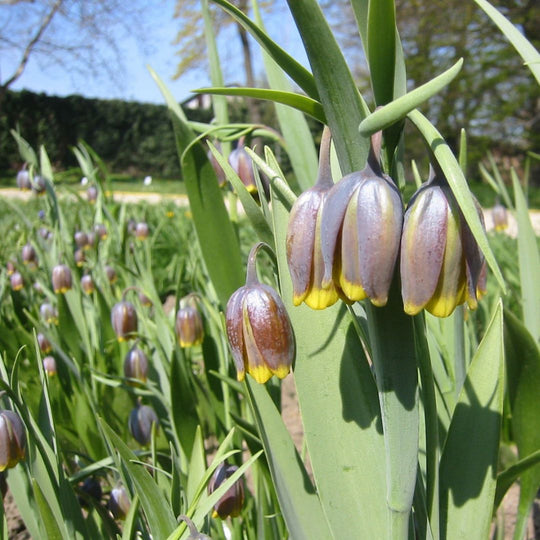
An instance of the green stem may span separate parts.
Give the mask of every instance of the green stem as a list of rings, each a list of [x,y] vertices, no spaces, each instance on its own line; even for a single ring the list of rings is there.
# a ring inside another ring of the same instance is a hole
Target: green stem
[[[392,539],[406,539],[408,535],[408,522],[416,483],[419,437],[418,385],[415,346],[412,319],[404,313],[396,279],[389,296],[389,303],[383,308],[367,307],[369,331],[379,396],[384,434],[386,458],[387,502],[390,513],[389,534]]]

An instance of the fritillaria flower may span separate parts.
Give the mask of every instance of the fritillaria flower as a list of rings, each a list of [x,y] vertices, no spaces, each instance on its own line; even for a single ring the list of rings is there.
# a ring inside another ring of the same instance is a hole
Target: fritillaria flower
[[[43,302],[40,307],[40,315],[44,322],[48,324],[58,324],[58,313],[55,307],[47,302]]]
[[[253,194],[257,192],[257,188],[253,168],[252,159],[244,148],[244,137],[241,137],[238,141],[237,148],[231,152],[228,159],[231,166],[243,183],[248,191]]]
[[[131,379],[137,379],[143,383],[147,381],[148,367],[148,359],[145,353],[140,348],[135,345],[127,352],[124,362],[124,377]]]
[[[34,268],[37,266],[37,260],[38,262],[37,254],[32,244],[28,243],[22,247],[21,257],[24,264]]]
[[[329,192],[325,201],[320,227],[321,247],[325,270],[322,284],[323,288],[329,286],[332,279],[350,301],[357,301],[369,298],[375,306],[382,306],[386,304],[398,254],[403,215],[403,207],[399,191],[390,177],[382,172],[378,159],[380,144],[380,133],[374,138],[366,167],[362,171],[354,172],[342,178]]]
[[[108,507],[115,519],[123,520],[127,515],[129,511],[131,505],[128,494],[124,486],[117,486],[110,491],[110,497]]]
[[[16,182],[19,189],[23,191],[28,191],[32,189],[32,186],[28,170],[24,169],[21,169],[17,174]]]
[[[414,194],[406,210],[402,236],[401,259],[402,295],[406,313],[414,315],[425,309],[435,316],[442,317],[449,316],[457,306],[466,302],[472,310],[477,307],[477,300],[485,286],[485,260],[462,214],[451,190],[441,172],[437,174],[432,170],[429,181]],[[478,214],[483,224],[481,209],[477,207]]]
[[[95,291],[95,285],[92,276],[89,274],[84,274],[81,278],[81,287],[84,292],[89,295]]]
[[[22,289],[24,285],[24,281],[23,277],[21,273],[17,271],[16,271],[10,275],[10,281],[11,287],[13,291],[18,291]]]
[[[24,426],[19,416],[15,412],[8,410],[2,410],[0,413],[0,472],[13,467],[25,457],[26,437]]]
[[[142,306],[143,306],[147,307],[152,306],[152,302],[148,296],[142,292],[139,292],[138,295],[139,300]]]
[[[175,326],[177,338],[179,343],[182,348],[190,347],[201,344],[204,338],[203,323],[201,315],[195,304],[193,295],[189,295],[180,301],[180,308],[177,313]]]
[[[149,235],[149,228],[147,223],[145,222],[140,222],[136,224],[135,231],[134,233],[137,240],[145,240]]]
[[[61,264],[54,267],[52,273],[52,281],[53,289],[56,294],[63,294],[72,288],[72,276],[70,268],[66,264]]]
[[[16,270],[15,264],[12,260],[8,260],[6,264],[6,271],[8,276],[11,276]]]
[[[88,477],[82,484],[80,487],[81,497],[79,497],[79,502],[83,507],[87,508],[90,501],[100,502],[102,495],[102,489],[99,480],[93,477]]]
[[[333,184],[330,167],[330,157],[331,135],[329,129],[325,127],[321,142],[319,172],[315,186],[302,193],[295,202],[290,213],[286,241],[287,260],[293,286],[293,305],[299,305],[304,302],[313,309],[323,309],[335,303],[339,299],[338,290],[332,280],[326,287],[322,286],[324,267],[321,248],[321,219],[327,195]]]
[[[47,182],[44,177],[40,176],[41,175],[36,175],[33,180],[32,189],[37,195],[42,195],[44,194],[46,190],[46,186]]]
[[[37,339],[40,350],[42,353],[46,354],[52,351],[52,346],[50,342],[46,336],[42,333],[38,333],[37,335]]]
[[[230,487],[214,506],[214,517],[218,516],[222,519],[229,517],[237,517],[240,513],[242,509],[244,501],[244,486],[243,479],[240,478]],[[211,494],[215,491],[230,477],[238,470],[238,466],[228,464],[223,461],[216,469],[208,485],[208,493]]]
[[[87,249],[89,248],[88,236],[85,232],[81,231],[77,231],[74,235],[74,241],[78,248],[82,248]]]
[[[118,278],[115,269],[109,265],[105,265],[105,273],[110,284],[111,283],[112,284],[116,282]]]
[[[289,373],[295,354],[295,344],[292,326],[282,300],[274,289],[258,281],[255,265],[256,252],[265,244],[256,244],[249,254],[246,285],[237,290],[229,299],[226,310],[226,329],[236,368],[238,381],[244,380],[246,370],[258,383],[264,383],[274,375],[283,378]]]
[[[496,231],[502,231],[508,228],[508,213],[506,207],[502,205],[498,200],[492,210],[492,216],[494,227]]]
[[[157,429],[159,422],[158,418],[155,412],[151,407],[138,403],[136,407],[131,411],[128,424],[130,432],[134,438],[141,446],[145,446],[150,443],[152,431],[152,425],[155,424]]]
[[[79,249],[75,250],[74,255],[74,260],[77,267],[82,267],[84,264],[86,260],[86,256],[83,249]]]
[[[108,233],[106,226],[103,224],[98,223],[94,225],[94,231],[97,236],[102,240],[103,240],[107,237]]]
[[[52,356],[48,355],[43,358],[43,367],[45,372],[50,376],[54,376],[57,372],[57,368],[55,358]]]
[[[93,185],[92,185],[87,188],[87,199],[90,204],[95,204],[96,200],[97,202],[98,192],[97,187]]]
[[[111,321],[113,329],[119,342],[124,341],[134,338],[134,334],[137,332],[138,322],[136,310],[131,302],[123,300],[113,306],[111,313]]]

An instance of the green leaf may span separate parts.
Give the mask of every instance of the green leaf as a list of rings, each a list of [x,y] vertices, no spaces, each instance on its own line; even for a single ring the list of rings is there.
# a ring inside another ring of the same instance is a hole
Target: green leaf
[[[526,65],[527,65],[540,85],[540,55],[534,47],[512,23],[505,17],[493,6],[485,0],[474,0],[492,20],[511,43],[523,59]]]
[[[463,64],[463,59],[459,59],[454,65],[445,72],[408,93],[394,100],[373,112],[361,122],[359,129],[361,134],[367,137],[380,130],[385,129],[402,119],[409,113],[436,94],[453,80],[460,71]]]
[[[520,460],[497,475],[497,483],[495,499],[494,509],[498,508],[502,501],[506,493],[513,483],[521,477],[523,473],[540,464],[540,449]]]
[[[419,130],[426,141],[438,162],[449,184],[467,223],[487,262],[504,292],[506,291],[506,285],[494,255],[489,245],[487,238],[466,180],[459,164],[451,150],[437,130],[422,113],[417,110],[408,113],[408,117]]]
[[[512,415],[512,432],[517,445],[520,458],[524,458],[532,454],[540,449],[540,400],[538,389],[540,385],[540,351],[537,344],[525,326],[510,311],[505,310],[505,348],[507,367],[509,396]],[[520,497],[515,538],[521,538],[525,531],[527,519],[540,482],[540,464],[521,474],[520,489]]]
[[[295,539],[332,538],[331,534],[319,501],[314,488],[281,417],[265,387],[255,382],[248,376],[246,382],[248,392],[265,451],[265,453],[276,489],[282,512],[291,537]]]
[[[176,521],[169,504],[151,476],[145,468],[137,464],[131,463],[138,460],[135,454],[131,451],[114,431],[108,425],[103,419],[100,419],[100,423],[107,437],[111,442],[112,445],[118,452],[128,473],[132,480],[142,506],[146,515],[151,534],[156,538],[166,538],[176,526]]]
[[[222,306],[226,306],[228,300],[235,290],[243,284],[244,273],[238,240],[224,204],[222,194],[215,174],[203,148],[199,143],[193,144],[195,137],[188,124],[183,112],[167,88],[155,72],[149,67],[152,76],[158,85],[168,105],[174,125],[178,150],[181,160],[182,170],[194,223],[205,264]],[[228,261],[225,266],[222,261]]]
[[[34,169],[38,169],[38,160],[35,152],[31,146],[17,131],[12,129],[11,133],[17,143],[19,152],[21,156],[29,165],[34,167]]]
[[[40,513],[40,518],[44,526],[48,540],[55,540],[57,539],[62,540],[63,537],[62,532],[48,503],[35,478],[32,482],[33,491]]]
[[[191,505],[197,492],[200,483],[204,475],[206,468],[206,460],[204,442],[200,426],[198,426],[194,437],[193,446],[190,456],[189,465],[189,475],[188,475],[186,492],[188,505]]]
[[[277,90],[253,88],[241,88],[231,87],[217,88],[213,87],[211,88],[202,88],[194,90],[194,93],[220,95],[243,96],[272,101],[278,103],[284,104],[309,115],[323,123],[326,123],[324,111],[320,103],[310,98],[297,93]]]
[[[469,367],[462,391],[454,411],[440,462],[441,538],[448,540],[464,538],[473,540],[488,538],[496,486],[496,475],[504,392],[504,372],[502,304],[500,300],[485,335]]]
[[[244,27],[259,44],[290,77],[294,81],[305,91],[307,95],[314,99],[318,99],[318,92],[311,73],[279,46],[260,28],[241,11],[226,0],[211,0],[220,6],[233,17]]]
[[[358,127],[369,111],[359,92],[341,51],[319,5],[316,0],[288,0],[289,7],[299,30],[311,65],[327,121],[332,133],[343,174],[347,174],[356,170],[361,170],[365,165],[369,148],[369,140],[358,136]]]
[[[368,13],[367,44],[367,53],[370,69],[371,81],[377,105],[384,105],[392,100],[394,93],[395,47],[395,41],[387,38],[395,33],[395,8],[393,0],[373,0],[369,2]]]
[[[275,102],[275,107],[280,128],[286,143],[286,147],[297,182],[302,191],[311,187],[314,183],[318,173],[318,159],[313,139],[307,121],[302,113]],[[270,87],[276,90],[291,91],[291,85],[285,74],[271,57],[263,50],[263,58],[266,74]],[[257,3],[253,1],[255,18],[259,26],[264,30]]]
[[[526,200],[515,170],[511,168],[511,172],[516,208],[516,217],[518,228],[517,242],[518,246],[519,269],[521,286],[521,300],[523,308],[523,316],[525,325],[537,344],[540,338],[540,256],[537,243],[537,239],[530,218]]]

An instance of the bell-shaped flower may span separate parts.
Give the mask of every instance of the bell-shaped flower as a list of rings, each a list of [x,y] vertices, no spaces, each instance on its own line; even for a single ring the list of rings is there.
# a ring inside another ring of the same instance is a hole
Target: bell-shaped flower
[[[83,291],[88,295],[92,294],[95,290],[95,284],[93,279],[91,275],[89,274],[84,274],[81,278],[80,284]]]
[[[257,188],[254,175],[252,158],[249,155],[244,148],[244,137],[241,137],[238,142],[236,149],[231,152],[228,159],[231,166],[243,183],[248,191],[253,194],[257,192]]]
[[[493,208],[491,213],[494,227],[496,231],[503,231],[508,228],[508,213],[506,207],[499,202],[501,201],[497,201]]]
[[[144,351],[135,345],[127,352],[124,362],[124,376],[129,379],[136,379],[144,383],[147,379],[148,369],[148,359]]]
[[[432,169],[429,181],[416,192],[411,199],[406,210],[402,236],[401,253],[401,270],[402,292],[405,312],[414,315],[425,309],[437,317],[445,317],[450,315],[458,305],[467,302],[471,309],[476,308],[478,296],[485,290],[485,260],[462,214],[451,190],[441,172],[436,175]],[[477,206],[478,213],[483,225],[482,210]]]
[[[255,265],[256,252],[265,244],[258,244],[252,248],[249,257],[246,284],[235,292],[228,301],[226,312],[226,329],[236,368],[238,381],[244,380],[246,370],[258,383],[264,383],[274,375],[283,378],[289,373],[295,353],[295,346],[293,330],[285,307],[280,297],[272,287],[260,283],[257,277]]]
[[[44,371],[50,376],[54,376],[57,372],[57,368],[55,358],[52,356],[48,355],[43,358],[42,362]]]
[[[20,291],[24,286],[24,279],[21,273],[17,271],[16,271],[10,275],[10,281],[11,287],[13,291]]]
[[[25,457],[26,438],[26,434],[24,426],[18,414],[9,410],[0,410],[0,472],[13,467]]]
[[[180,308],[177,313],[175,327],[177,337],[180,347],[185,348],[201,344],[204,337],[203,323],[201,315],[194,302],[195,295],[191,294],[180,301]]]
[[[119,342],[125,341],[134,338],[138,327],[138,320],[136,311],[134,305],[128,301],[123,300],[114,305],[111,311],[111,324]]]
[[[28,191],[32,189],[32,184],[30,180],[29,171],[24,168],[20,170],[17,174],[16,180],[17,186],[20,190],[24,191]]]
[[[321,141],[318,179],[315,186],[302,193],[295,202],[290,213],[286,241],[286,249],[288,266],[293,286],[293,305],[299,305],[304,302],[313,309],[323,309],[334,304],[339,298],[338,289],[332,280],[326,287],[322,286],[324,271],[324,264],[321,247],[321,219],[328,192],[334,185],[332,179],[330,167],[330,157],[331,135],[329,129],[325,127]]]
[[[136,441],[142,446],[148,445],[151,441],[152,427],[155,423],[156,430],[159,424],[158,418],[155,412],[151,407],[138,403],[136,407],[131,411],[128,424],[130,432]]]
[[[115,519],[121,520],[125,519],[129,511],[131,504],[126,488],[120,485],[112,489],[110,493],[110,497],[108,507]]]
[[[244,485],[243,480],[241,477],[230,487],[214,506],[213,517],[218,517],[222,519],[229,517],[237,517],[240,513],[242,509],[244,501]],[[234,465],[229,465],[223,461],[216,469],[213,474],[208,485],[208,493],[211,494],[215,491],[229,478],[239,469]]]
[[[72,276],[70,268],[64,264],[59,264],[53,268],[52,273],[52,281],[53,289],[56,294],[63,294],[72,288]]]
[[[367,165],[362,171],[354,172],[342,178],[330,191],[326,199],[321,222],[321,247],[325,270],[321,286],[326,287],[333,280],[342,291],[345,297],[351,301],[357,301],[369,298],[374,305],[382,307],[386,304],[398,254],[403,217],[403,207],[399,191],[390,177],[382,172],[378,159],[380,143],[376,138],[370,152]]]

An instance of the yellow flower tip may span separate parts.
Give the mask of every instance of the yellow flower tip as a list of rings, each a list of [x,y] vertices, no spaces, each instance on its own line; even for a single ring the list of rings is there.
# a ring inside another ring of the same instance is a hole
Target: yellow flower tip
[[[342,274],[340,277],[339,284],[343,293],[349,300],[354,301],[359,301],[364,300],[367,296],[366,292],[360,284],[349,282]]]
[[[272,371],[265,365],[260,365],[258,366],[248,367],[248,373],[255,379],[257,383],[262,384],[266,383],[273,375]],[[284,368],[278,368],[279,370]]]
[[[315,310],[321,310],[331,306],[336,303],[339,297],[334,287],[328,289],[324,289],[314,288],[305,296],[304,302],[311,308]]]
[[[57,294],[65,294],[71,288],[67,287],[60,287],[62,288],[54,289],[54,292]]]
[[[286,365],[281,365],[283,366],[278,366],[278,368],[272,372],[275,375],[280,379],[282,379],[286,377],[290,372],[290,366]]]
[[[507,224],[502,224],[500,225],[496,225],[495,227],[495,231],[501,232],[507,229]]]
[[[246,187],[247,191],[251,194],[257,193],[257,187],[254,185],[250,185]]]
[[[217,519],[219,516],[218,512],[215,509],[212,513],[212,518]]]
[[[15,291],[18,291],[22,289],[23,287],[22,283],[21,285],[17,285],[13,287],[14,292]]]
[[[404,309],[405,313],[411,316],[415,316],[416,315],[422,310],[424,306],[422,305],[417,305],[413,303],[409,302],[404,302]]]
[[[298,306],[303,302],[307,295],[305,292],[301,294],[293,294],[293,304],[294,306]]]
[[[378,307],[382,307],[386,305],[388,300],[388,298],[386,295],[385,297],[375,298],[370,298],[371,303],[375,306]]]
[[[455,308],[458,304],[458,298],[455,296],[442,296],[440,297],[435,297],[430,300],[425,307],[426,310],[433,315],[440,318],[445,318],[452,314]]]
[[[245,378],[245,371],[242,370],[242,371],[237,372],[237,381],[239,382],[243,382]]]
[[[127,341],[125,337],[121,336],[120,335],[117,339],[119,343]]]

